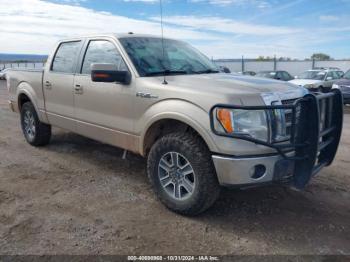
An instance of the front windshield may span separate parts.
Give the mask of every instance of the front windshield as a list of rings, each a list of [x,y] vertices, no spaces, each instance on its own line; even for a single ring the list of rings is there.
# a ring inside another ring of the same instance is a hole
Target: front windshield
[[[258,77],[270,78],[274,78],[276,74],[275,72],[267,71],[261,71],[263,72],[259,72],[255,75]]]
[[[320,80],[324,80],[326,73],[327,72],[321,71],[307,71],[303,73],[297,78],[303,79],[307,79]]]
[[[162,38],[142,37],[129,37],[125,38],[121,38],[120,41],[136,68],[140,76],[154,76],[166,74],[188,74],[211,73],[219,73],[217,66],[211,62],[208,58],[192,47],[188,44],[180,41],[174,40],[164,39],[164,53],[163,55]]]
[[[343,78],[348,79],[350,80],[350,70],[349,70],[344,74]]]

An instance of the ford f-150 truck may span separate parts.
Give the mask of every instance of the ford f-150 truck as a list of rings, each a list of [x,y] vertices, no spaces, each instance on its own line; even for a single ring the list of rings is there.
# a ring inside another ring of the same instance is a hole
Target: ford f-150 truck
[[[231,186],[245,188],[266,184],[277,183],[301,189],[324,167],[330,165],[335,156],[341,135],[343,113],[341,92],[336,89],[326,94],[309,94],[306,89],[289,83],[267,79],[220,73],[215,65],[208,58],[185,42],[148,35],[126,34],[115,34],[76,38],[60,41],[47,61],[44,70],[12,70],[8,72],[9,105],[12,110],[20,113],[22,130],[28,143],[34,146],[43,146],[49,143],[51,135],[51,126],[59,127],[99,141],[137,153],[147,158],[147,173],[157,196],[168,208],[181,214],[194,215],[204,211],[212,205],[218,197],[221,186]]]

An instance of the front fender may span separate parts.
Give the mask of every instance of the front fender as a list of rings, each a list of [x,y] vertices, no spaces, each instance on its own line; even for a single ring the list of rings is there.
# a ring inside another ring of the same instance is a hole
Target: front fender
[[[177,120],[186,124],[194,129],[203,139],[206,143],[210,151],[217,151],[217,147],[211,135],[209,114],[203,109],[187,101],[175,99],[171,99],[167,100],[164,100],[153,105],[145,112],[136,124],[136,130],[140,135],[140,144],[139,148],[140,152],[144,152],[144,143],[146,134],[148,130],[152,125],[158,121],[168,119]]]
[[[239,139],[235,139],[216,135],[211,131],[210,124],[210,117],[208,112],[204,109],[188,101],[175,99],[161,101],[149,107],[139,120],[136,121],[135,130],[140,135],[139,152],[143,154],[145,137],[148,129],[157,121],[167,119],[171,119],[180,121],[192,127],[203,139],[211,152],[220,154],[236,156],[253,155],[273,153],[276,152],[270,148],[247,141]]]

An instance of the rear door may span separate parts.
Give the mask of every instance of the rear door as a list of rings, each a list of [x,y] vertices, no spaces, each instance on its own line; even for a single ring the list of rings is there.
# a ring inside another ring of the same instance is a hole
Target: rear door
[[[78,133],[97,140],[124,148],[132,150],[136,149],[137,137],[132,134],[134,130],[133,113],[135,100],[136,98],[133,80],[130,85],[125,85],[118,83],[113,83],[93,82],[91,79],[91,64],[110,63],[115,64],[120,71],[129,70],[121,55],[116,44],[113,40],[105,39],[92,39],[87,42],[80,68],[80,72],[76,75],[74,83],[74,93],[76,124]]]
[[[341,78],[341,74],[336,71],[331,71],[329,72],[328,72],[325,83],[325,86],[327,89],[328,92],[331,88],[333,84],[334,83]]]
[[[70,130],[75,131],[74,110],[73,84],[79,55],[82,45],[82,41],[78,41],[62,42],[58,47],[49,67],[45,70],[43,81],[43,86],[45,97],[45,105],[48,119],[51,124]]]

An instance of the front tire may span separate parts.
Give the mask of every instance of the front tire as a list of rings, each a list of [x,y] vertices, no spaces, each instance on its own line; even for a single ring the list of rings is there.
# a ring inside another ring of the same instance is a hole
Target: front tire
[[[164,136],[157,141],[152,147],[148,156],[147,167],[148,176],[155,192],[162,203],[171,210],[184,215],[196,215],[208,209],[217,199],[220,192],[220,188],[210,153],[206,145],[198,135],[190,133],[173,133]]]
[[[22,105],[21,112],[21,125],[24,136],[27,142],[33,146],[42,146],[46,145],[50,142],[51,134],[51,126],[41,122],[38,117],[36,110],[31,102],[27,102]]]
[[[322,86],[319,87],[319,88],[322,93],[326,93],[330,92],[331,88]]]

